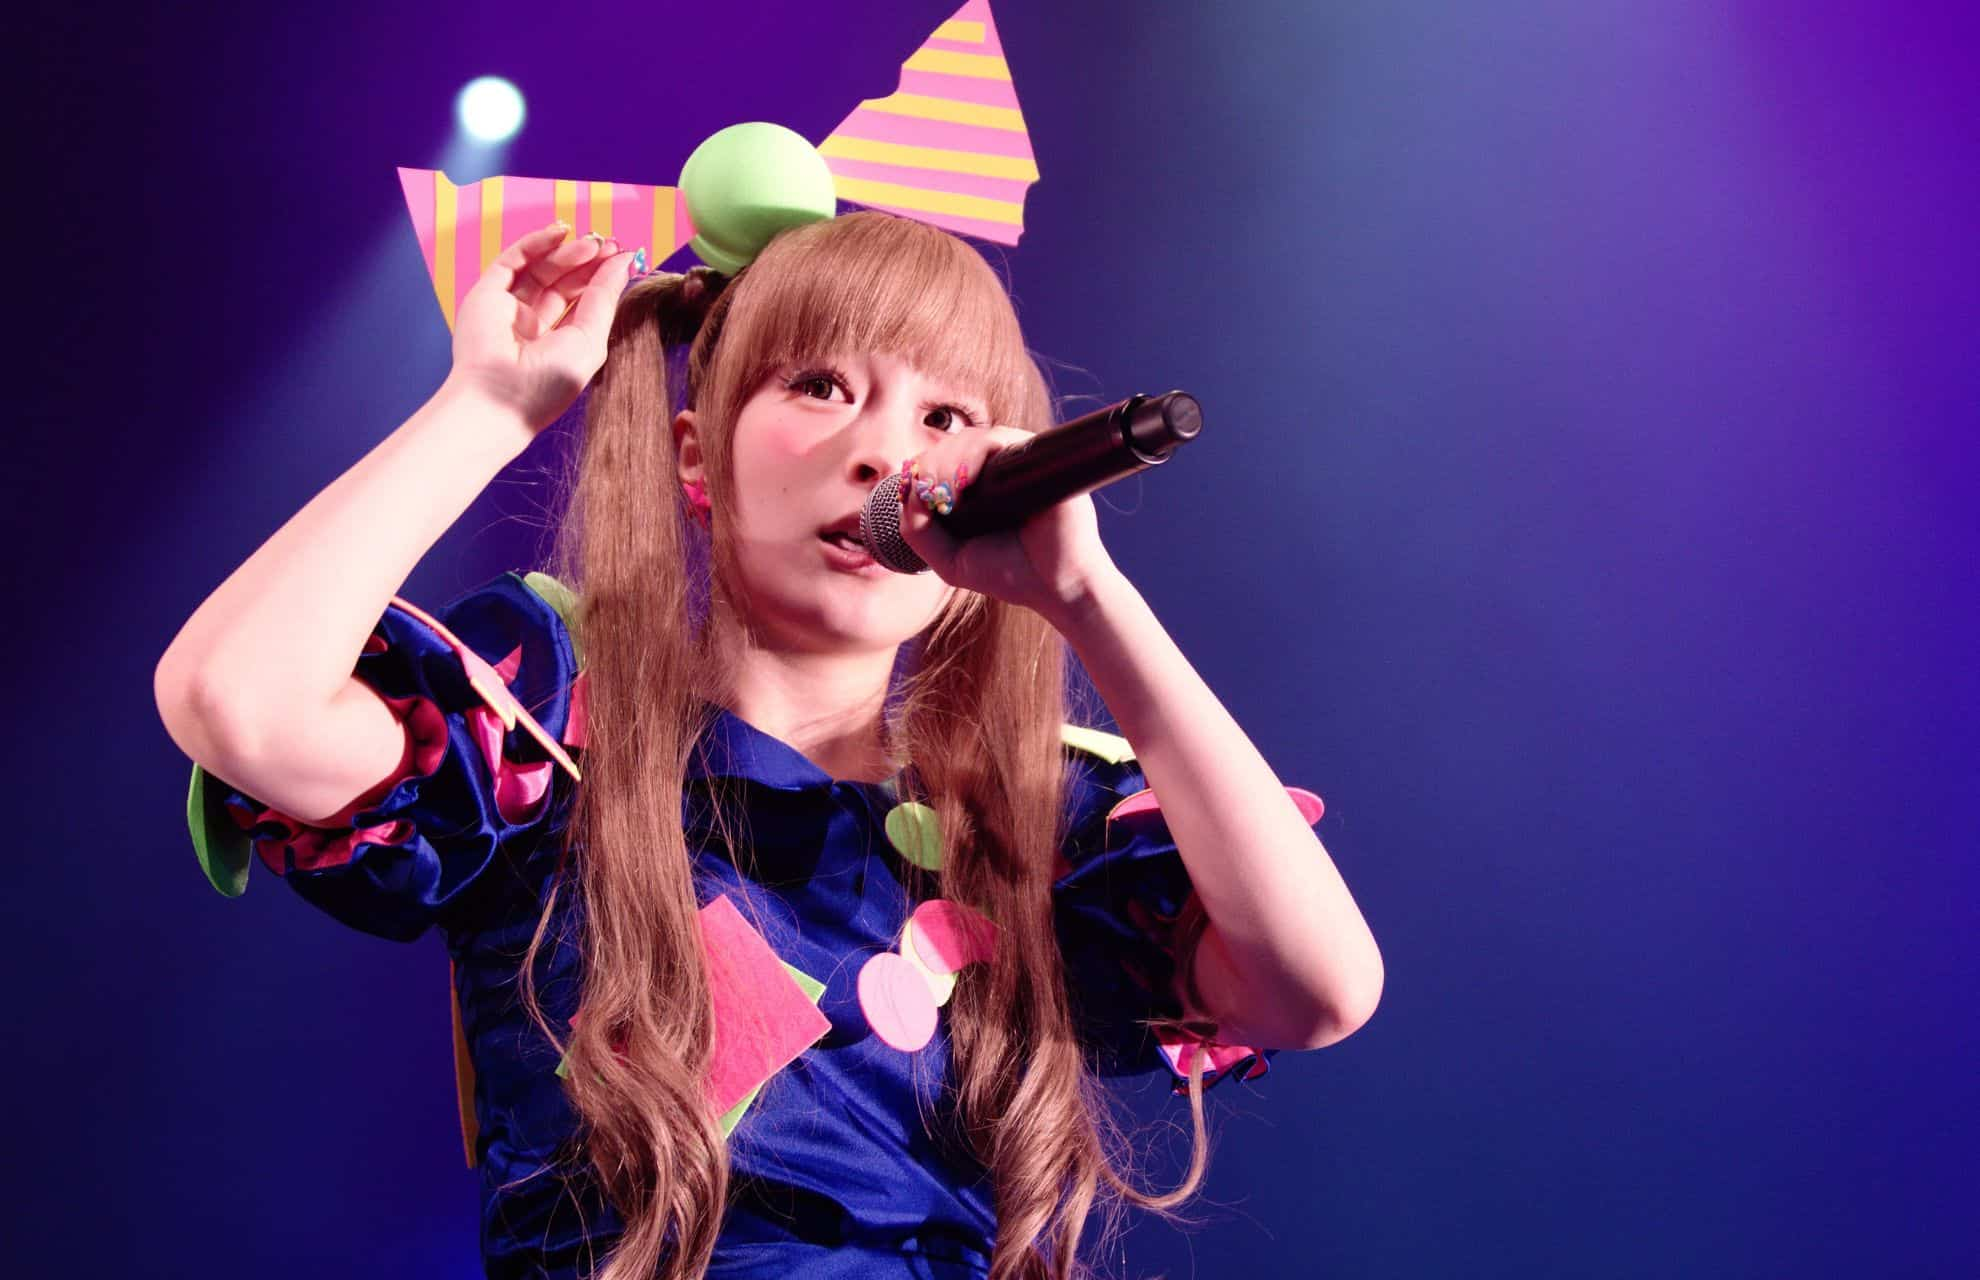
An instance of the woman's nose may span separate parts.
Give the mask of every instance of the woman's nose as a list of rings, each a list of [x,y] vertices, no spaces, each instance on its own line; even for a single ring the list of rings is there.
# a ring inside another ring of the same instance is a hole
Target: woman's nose
[[[893,409],[873,404],[855,429],[855,438],[849,464],[852,476],[860,484],[870,486],[886,475],[899,470],[904,462],[920,450],[912,408]]]

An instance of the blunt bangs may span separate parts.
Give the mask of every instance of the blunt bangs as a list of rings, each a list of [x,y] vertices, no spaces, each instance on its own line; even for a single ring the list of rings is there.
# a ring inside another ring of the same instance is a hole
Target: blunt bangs
[[[925,374],[982,400],[994,423],[1038,430],[1050,425],[1043,382],[1026,349],[1008,294],[990,265],[964,241],[928,224],[879,212],[857,212],[787,231],[778,237],[738,279],[708,373],[717,399],[733,412],[773,371],[842,354],[877,353],[904,359]]]

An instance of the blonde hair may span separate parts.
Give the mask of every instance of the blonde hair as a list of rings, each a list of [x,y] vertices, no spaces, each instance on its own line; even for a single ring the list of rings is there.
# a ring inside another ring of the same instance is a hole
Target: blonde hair
[[[584,972],[580,1017],[571,1031],[567,1093],[581,1121],[590,1171],[625,1223],[601,1280],[700,1277],[719,1235],[727,1189],[727,1146],[701,1091],[711,1045],[708,983],[699,947],[691,858],[681,820],[685,772],[722,672],[696,616],[706,595],[736,581],[720,515],[736,492],[730,433],[740,408],[772,369],[839,352],[889,352],[950,384],[979,390],[994,421],[1038,431],[1050,424],[1051,400],[998,276],[967,243],[918,221],[860,212],[784,232],[733,283],[701,270],[639,282],[621,300],[606,363],[593,388],[554,568],[581,598],[573,619],[589,675],[587,770],[569,825],[566,863],[522,966],[525,1005],[552,1041],[531,981],[559,891],[579,894]],[[1096,1205],[1124,1200],[1163,1210],[1190,1195],[1201,1180],[1205,1151],[1199,1077],[1192,1075],[1193,1156],[1183,1185],[1159,1197],[1138,1191],[1116,1169],[1108,1117],[1074,1034],[1052,917],[1051,880],[1061,829],[1066,658],[1062,640],[1035,612],[957,591],[924,634],[887,717],[890,745],[911,762],[905,786],[937,812],[943,847],[940,894],[976,907],[1002,928],[995,959],[958,982],[949,1015],[960,1129],[992,1177],[998,1222],[991,1273],[999,1279],[1073,1275],[1080,1234]],[[691,335],[684,400],[694,407],[715,518],[711,538],[692,517],[677,481],[669,355]]]

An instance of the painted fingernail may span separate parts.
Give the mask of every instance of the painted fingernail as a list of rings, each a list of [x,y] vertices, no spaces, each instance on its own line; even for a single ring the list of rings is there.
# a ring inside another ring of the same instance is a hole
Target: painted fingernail
[[[955,491],[959,494],[970,482],[969,467],[965,464],[958,471],[955,482]]]
[[[632,275],[637,276],[645,274],[647,268],[646,249],[642,247],[635,252],[630,269]]]

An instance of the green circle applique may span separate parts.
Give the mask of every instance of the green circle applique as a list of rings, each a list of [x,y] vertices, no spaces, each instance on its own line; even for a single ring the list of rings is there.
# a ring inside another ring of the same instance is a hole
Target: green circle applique
[[[942,866],[942,845],[937,815],[929,806],[910,801],[896,806],[886,816],[884,826],[889,841],[903,858],[926,871],[939,872]]]
[[[195,764],[192,771],[187,808],[189,829],[196,854],[212,886],[224,896],[237,898],[244,892],[253,856],[250,837],[228,815],[224,802],[228,789],[210,778],[202,767]]]

